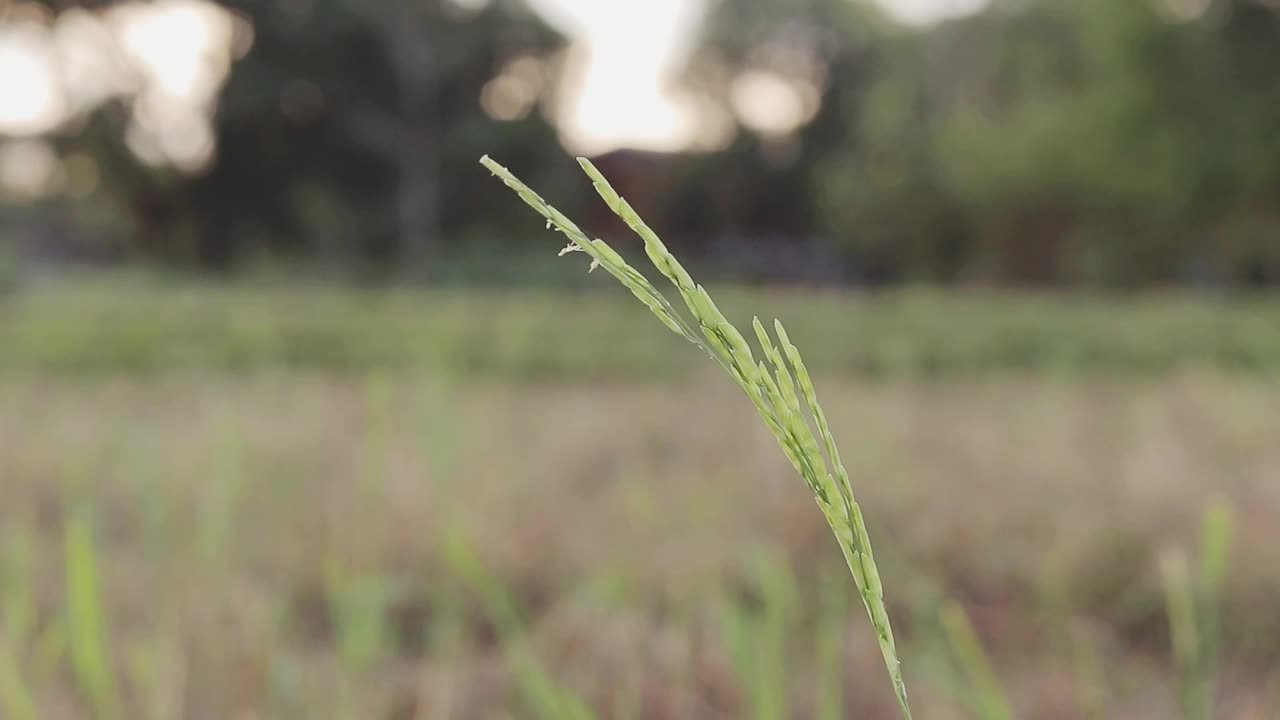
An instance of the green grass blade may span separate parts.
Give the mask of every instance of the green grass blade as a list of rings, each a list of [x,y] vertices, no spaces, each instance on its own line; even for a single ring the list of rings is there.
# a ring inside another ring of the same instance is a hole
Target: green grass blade
[[[1090,720],[1099,720],[1105,717],[1108,695],[1107,676],[1103,658],[1092,638],[1079,628],[1074,628],[1070,634],[1073,661],[1079,681],[1080,689],[1080,716]]]
[[[757,625],[756,652],[758,671],[756,717],[762,720],[774,720],[786,717],[788,704],[787,669],[787,640],[796,599],[795,579],[783,560],[771,553],[759,550],[754,556],[761,600]]]
[[[1173,655],[1177,669],[1181,707],[1185,720],[1210,720],[1214,715],[1216,680],[1221,652],[1221,598],[1225,587],[1233,524],[1233,508],[1226,499],[1216,498],[1205,507],[1202,521],[1199,576],[1194,578],[1187,554],[1176,550],[1169,550],[1160,557],[1160,568],[1163,581]]]
[[[1005,692],[967,614],[961,606],[955,603],[948,603],[941,611],[942,625],[952,652],[967,677],[970,688],[976,697],[976,709],[983,720],[1012,720],[1014,714]]]
[[[121,717],[120,702],[108,651],[109,645],[103,611],[99,569],[95,548],[92,516],[88,507],[74,508],[69,517],[65,531],[65,559],[67,618],[72,664],[77,679],[93,705],[96,717],[111,720]]]
[[[594,716],[583,702],[570,691],[557,683],[546,671],[528,638],[515,603],[499,579],[487,570],[460,533],[455,532],[446,537],[443,548],[443,557],[450,569],[462,578],[477,596],[502,643],[521,693],[536,715],[546,720],[591,720]]]
[[[36,630],[37,614],[36,601],[32,592],[35,562],[35,543],[29,526],[24,522],[19,522],[8,528],[0,545],[0,712],[0,716],[17,720],[36,720],[36,708],[26,676],[19,660],[21,650],[27,647]]]
[[[1164,587],[1171,642],[1178,673],[1181,706],[1185,720],[1207,720],[1210,716],[1204,690],[1202,660],[1203,654],[1202,641],[1196,615],[1195,595],[1187,555],[1177,551],[1168,551],[1160,557],[1160,567]]]
[[[1227,573],[1233,530],[1233,507],[1229,501],[1223,498],[1214,498],[1205,509],[1202,523],[1200,596],[1199,603],[1203,642],[1206,690],[1211,697],[1221,655],[1221,608]]]
[[[817,720],[841,720],[844,716],[844,644],[845,610],[848,605],[847,586],[835,572],[836,567],[822,573],[820,580],[820,606],[815,636],[816,653],[817,701],[815,716]]]

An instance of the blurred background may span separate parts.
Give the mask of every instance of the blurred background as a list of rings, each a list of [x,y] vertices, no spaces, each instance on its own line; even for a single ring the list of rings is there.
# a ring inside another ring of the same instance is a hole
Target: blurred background
[[[564,241],[476,162],[487,153],[640,266],[640,244],[596,197],[572,157],[590,156],[737,322],[779,316],[807,356],[870,524],[918,717],[1280,719],[1280,212],[1280,4],[1266,0],[287,0],[272,2],[0,0],[0,718],[892,718],[896,712],[872,632],[824,519],[744,397],[582,256],[555,257]]]

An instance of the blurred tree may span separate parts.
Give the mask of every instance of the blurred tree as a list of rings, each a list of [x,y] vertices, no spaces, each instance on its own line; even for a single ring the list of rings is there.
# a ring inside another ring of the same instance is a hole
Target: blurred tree
[[[823,168],[836,150],[861,147],[852,118],[861,114],[880,65],[889,25],[870,4],[838,0],[721,0],[713,5],[686,80],[735,121],[738,129],[732,143],[721,152],[700,158],[687,176],[708,200],[698,203],[717,215],[722,234],[746,246],[739,252],[764,254],[774,266],[786,258],[785,248],[822,256],[825,233],[842,231],[830,222],[829,208],[820,199],[825,191]],[[824,274],[848,279],[851,268],[826,263]],[[693,217],[691,209],[678,214]]]
[[[1267,81],[1252,87],[1240,82],[1242,54],[1257,52],[1228,38],[1239,23],[1263,29],[1273,48],[1278,46],[1276,13],[1256,2],[1218,3],[1191,15],[1179,15],[1164,1],[1045,0],[990,12],[992,42],[974,43],[980,58],[970,71],[968,90],[943,118],[941,154],[950,185],[972,210],[989,258],[1000,277],[1046,281],[1083,280],[1130,283],[1174,279],[1205,262],[1221,262],[1211,240],[1237,206],[1261,190],[1255,161],[1273,168],[1279,159],[1265,127],[1279,107],[1271,90],[1269,107],[1259,107]],[[1280,74],[1247,61],[1255,77],[1267,77],[1274,89]]]
[[[293,0],[269,3],[232,0],[220,3],[252,29],[252,46],[233,67],[212,118],[218,150],[210,166],[193,174],[144,166],[125,146],[126,129],[132,109],[128,99],[103,104],[86,123],[56,139],[63,155],[82,151],[95,158],[113,182],[105,187],[134,218],[133,242],[141,252],[225,268],[246,253],[267,250],[390,267],[393,261],[418,269],[436,256],[440,239],[504,230],[487,209],[493,189],[479,180],[478,157],[488,151],[516,166],[529,165],[561,155],[555,132],[539,106],[555,88],[550,64],[563,41],[521,2],[502,0],[465,6],[446,0]],[[515,63],[525,74],[506,78],[495,102],[505,107],[486,109],[481,97]],[[73,5],[103,5],[60,1],[47,3],[62,11]]]
[[[225,90],[217,118],[221,157],[210,173],[195,182],[193,190],[216,203],[210,210],[211,231],[205,234],[215,257],[230,257],[241,243],[277,245],[341,256],[353,252],[366,259],[397,260],[417,267],[437,254],[440,238],[465,235],[468,224],[486,220],[486,195],[464,179],[476,175],[476,159],[489,151],[512,163],[551,156],[560,150],[552,127],[537,110],[537,99],[548,91],[551,73],[515,80],[540,86],[517,88],[528,95],[518,117],[495,118],[482,107],[484,88],[510,64],[525,58],[539,69],[563,42],[520,2],[494,2],[470,11],[445,0],[316,0],[286,3],[226,2],[254,26],[254,48],[238,65]]]
[[[981,13],[920,30],[895,27],[861,3],[842,0],[722,0],[713,15],[695,73],[718,78],[723,97],[730,98],[735,78],[755,68],[776,71],[800,83],[820,77],[821,101],[811,120],[788,136],[790,166],[782,174],[766,160],[779,139],[755,137],[735,144],[726,157],[706,161],[729,166],[749,226],[786,216],[807,219],[784,227],[815,231],[847,249],[851,264],[870,280],[949,280],[967,278],[1026,283],[1092,282],[1141,283],[1205,276],[1237,281],[1273,277],[1280,231],[1276,218],[1277,120],[1280,116],[1280,23],[1275,4],[1260,0],[1220,0],[1202,4],[1155,0],[1045,0],[994,2]]]
[[[815,278],[877,283],[905,281],[1136,284],[1185,280],[1244,283],[1280,282],[1280,45],[1280,7],[1272,0],[996,0],[976,14],[923,28],[897,25],[868,0],[719,0],[711,5],[684,80],[714,118],[727,118],[734,128],[720,150],[676,156],[622,151],[601,162],[673,242],[725,275],[758,280]],[[545,112],[558,89],[561,39],[517,0],[459,3],[449,0],[223,0],[253,33],[252,47],[233,67],[212,119],[219,148],[211,166],[195,174],[144,166],[124,142],[134,109],[128,97],[115,99],[53,139],[61,157],[91,157],[111,181],[73,204],[77,212],[132,219],[129,245],[142,254],[226,267],[261,250],[362,267],[423,267],[479,249],[490,256],[525,243],[523,216],[474,164],[479,155],[490,152],[562,203],[589,202]],[[45,1],[59,10],[101,2]]]

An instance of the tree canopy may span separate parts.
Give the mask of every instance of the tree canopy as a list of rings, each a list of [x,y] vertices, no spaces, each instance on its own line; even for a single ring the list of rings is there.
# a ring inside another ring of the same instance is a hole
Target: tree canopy
[[[1176,282],[1248,284],[1280,281],[1280,9],[1271,0],[996,0],[979,13],[921,28],[897,24],[873,4],[856,0],[720,0],[711,6],[681,82],[737,126],[724,148],[685,154],[616,153],[601,164],[689,257],[745,279],[1137,285]],[[118,95],[49,137],[60,159],[91,157],[107,179],[91,197],[45,199],[43,207],[71,213],[123,254],[206,267],[232,267],[263,254],[365,268],[435,268],[480,246],[490,252],[519,252],[528,240],[519,212],[494,191],[474,161],[488,152],[564,203],[589,202],[561,148],[552,110],[563,95],[566,39],[521,2],[456,3],[452,0],[321,0],[271,3],[221,2],[252,34],[251,47],[233,63],[211,116],[216,151],[208,165],[190,172],[140,161],[126,143],[130,98]],[[53,12],[106,3],[45,2]]]

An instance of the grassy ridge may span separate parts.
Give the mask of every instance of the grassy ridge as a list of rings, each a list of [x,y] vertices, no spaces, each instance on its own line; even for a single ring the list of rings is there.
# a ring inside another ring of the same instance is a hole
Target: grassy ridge
[[[630,299],[615,292],[342,290],[317,287],[278,288],[211,286],[178,289],[155,284],[82,283],[35,289],[0,299],[0,371],[143,372],[164,369],[258,370],[263,369],[376,370],[425,369],[447,375],[543,378],[669,378],[701,366],[696,356],[677,351],[679,342]],[[1153,372],[1192,367],[1254,372],[1280,371],[1280,298],[1215,298],[1174,294],[1125,298],[1082,296],[917,292],[864,295],[842,292],[766,291],[720,288],[714,292],[729,319],[740,324],[762,309],[783,319],[798,344],[810,348],[807,360],[815,371],[869,376],[970,374],[993,371],[1065,372]]]

